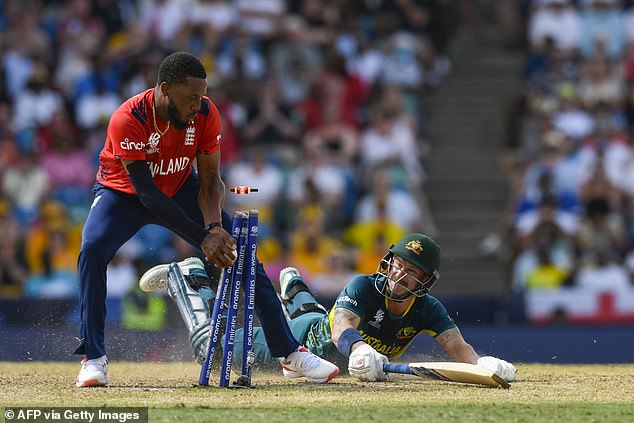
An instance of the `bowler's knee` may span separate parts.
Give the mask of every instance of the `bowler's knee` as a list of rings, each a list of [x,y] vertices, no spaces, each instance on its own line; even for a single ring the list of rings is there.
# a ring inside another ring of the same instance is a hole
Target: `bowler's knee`
[[[88,261],[93,262],[107,262],[108,260],[107,253],[104,248],[103,244],[95,240],[84,240],[81,246],[78,259],[80,263]]]

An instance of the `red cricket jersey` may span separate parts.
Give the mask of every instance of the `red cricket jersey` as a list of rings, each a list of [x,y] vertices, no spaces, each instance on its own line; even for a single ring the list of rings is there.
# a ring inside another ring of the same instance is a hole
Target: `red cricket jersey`
[[[99,167],[97,173],[97,181],[107,187],[130,194],[136,194],[121,160],[145,160],[149,165],[155,184],[162,192],[171,197],[180,189],[192,170],[192,163],[197,153],[214,154],[220,147],[220,138],[221,122],[218,110],[208,97],[202,97],[201,109],[185,130],[177,130],[171,125],[165,134],[161,136],[155,130],[152,110],[154,89],[149,89],[125,101],[112,115],[108,126],[105,144],[99,156]],[[164,130],[167,124],[156,115],[159,130]]]

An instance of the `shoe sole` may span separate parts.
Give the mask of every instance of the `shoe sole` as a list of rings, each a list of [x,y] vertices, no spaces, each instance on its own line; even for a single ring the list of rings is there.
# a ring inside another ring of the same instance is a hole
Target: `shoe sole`
[[[279,279],[280,287],[280,296],[284,301],[288,301],[288,297],[286,295],[286,289],[288,285],[288,283],[282,282],[287,278],[281,276],[283,272],[284,274],[294,271],[298,274],[296,275],[300,277],[298,269],[292,267],[288,267],[281,270]],[[292,269],[294,270],[290,270],[287,272],[284,271],[288,269]],[[292,277],[289,281],[293,279]]]
[[[103,382],[97,379],[88,379],[88,380],[81,382],[77,381],[76,383],[76,387],[97,387],[106,386],[108,382],[107,380]]]
[[[307,378],[308,382],[313,383],[324,383],[329,381],[338,375],[340,371],[338,370],[340,369],[337,369],[333,371],[327,378],[323,379]]]
[[[286,367],[282,365],[283,371],[284,376],[289,379],[292,379],[302,377],[302,376],[299,372],[292,370],[291,370]]]
[[[164,290],[167,286],[167,275],[169,264],[162,264],[153,267],[143,274],[139,282],[139,286],[142,291],[147,292],[151,292],[159,290]]]
[[[145,292],[151,292],[159,290],[163,290],[167,288],[167,283],[169,264],[162,264],[153,267],[144,273],[139,282],[140,289]],[[191,264],[199,262],[199,259],[195,257],[190,257],[178,263],[181,271],[185,268],[190,267]]]
[[[329,375],[325,378],[310,378],[306,377],[307,381],[311,383],[324,383],[329,381],[335,377],[339,374],[340,370],[337,368]],[[302,377],[303,375],[296,371],[291,370],[283,366],[282,366],[284,371],[283,373],[286,378],[291,379]]]

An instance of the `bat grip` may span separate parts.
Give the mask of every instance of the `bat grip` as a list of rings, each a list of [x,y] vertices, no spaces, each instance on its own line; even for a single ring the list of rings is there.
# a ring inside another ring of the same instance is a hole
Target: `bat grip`
[[[383,365],[383,371],[387,373],[413,374],[412,373],[412,372],[408,365],[409,364],[390,364],[388,363]]]

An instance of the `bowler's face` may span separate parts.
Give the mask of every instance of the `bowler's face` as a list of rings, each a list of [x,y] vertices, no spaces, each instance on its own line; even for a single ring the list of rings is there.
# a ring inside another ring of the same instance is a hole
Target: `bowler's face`
[[[207,83],[205,79],[187,77],[184,84],[170,85],[167,92],[168,98],[168,112],[170,120],[175,127],[180,130],[185,129],[190,121],[192,121],[200,109],[201,105],[202,96],[206,95],[207,89]]]

